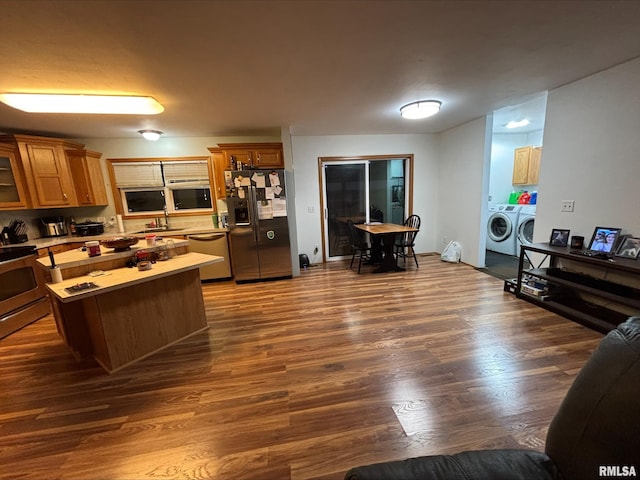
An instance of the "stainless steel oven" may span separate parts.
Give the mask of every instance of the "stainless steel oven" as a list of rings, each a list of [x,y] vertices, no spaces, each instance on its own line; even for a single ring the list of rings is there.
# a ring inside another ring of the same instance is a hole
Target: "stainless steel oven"
[[[45,291],[43,273],[41,269],[36,263],[37,255],[34,247],[8,247],[0,248],[0,339],[49,313],[50,309]]]

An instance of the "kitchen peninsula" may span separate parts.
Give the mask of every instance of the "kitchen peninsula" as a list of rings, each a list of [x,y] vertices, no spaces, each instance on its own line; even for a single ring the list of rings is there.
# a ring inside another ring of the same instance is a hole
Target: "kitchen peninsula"
[[[192,252],[187,252],[165,261],[158,261],[148,270],[119,266],[117,262],[127,262],[134,252],[106,252],[99,256],[89,258],[86,252],[74,250],[55,255],[56,264],[63,272],[63,282],[46,284],[58,331],[68,346],[77,358],[93,357],[107,372],[111,373],[142,359],[174,343],[207,329],[207,325],[198,267],[222,261],[221,257]],[[75,292],[69,290],[76,286],[91,283],[96,286]],[[51,265],[48,257],[37,260],[42,267],[48,269]],[[76,271],[84,267],[86,274],[69,277],[67,272]],[[177,248],[185,245],[188,241],[176,241]],[[111,269],[105,269],[104,265],[112,265]]]

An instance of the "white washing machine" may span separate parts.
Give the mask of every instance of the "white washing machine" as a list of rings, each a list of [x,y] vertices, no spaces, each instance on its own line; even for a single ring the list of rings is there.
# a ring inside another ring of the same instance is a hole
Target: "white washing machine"
[[[517,255],[518,250],[516,239],[516,233],[520,211],[522,206],[509,204],[494,204],[489,207],[490,214],[487,227],[487,239],[486,248],[495,252],[513,256]]]
[[[517,254],[519,255],[521,245],[529,245],[533,243],[533,238],[536,210],[536,205],[522,205],[520,211],[516,235]]]

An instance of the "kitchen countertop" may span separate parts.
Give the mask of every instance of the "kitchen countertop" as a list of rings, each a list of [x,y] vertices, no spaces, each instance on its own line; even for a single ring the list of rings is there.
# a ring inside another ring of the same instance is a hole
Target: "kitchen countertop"
[[[125,267],[106,271],[104,275],[95,277],[87,275],[68,279],[58,283],[47,283],[46,287],[57,299],[64,303],[70,302],[93,296],[156,279],[169,276],[205,265],[223,261],[223,257],[204,254],[194,252],[190,252],[174,257],[169,260],[155,263],[150,270],[140,271],[136,268]],[[91,281],[99,287],[82,291],[78,293],[68,293],[65,288]]]
[[[26,242],[18,245],[33,245],[38,249],[45,248],[68,243],[82,243],[95,240],[102,240],[119,237],[128,236],[133,236],[144,239],[145,235],[153,233],[159,238],[164,237],[187,235],[193,235],[207,233],[225,233],[229,230],[225,228],[203,227],[190,227],[186,228],[178,228],[154,232],[142,232],[139,230],[121,233],[115,232],[111,232],[93,236],[84,236],[70,235],[62,237],[51,237],[31,239]]]
[[[155,247],[147,247],[145,239],[140,239],[137,244],[131,246],[129,251],[115,252],[113,249],[100,246],[101,252],[100,256],[89,257],[87,252],[80,249],[80,248],[60,253],[54,254],[54,260],[57,266],[64,269],[80,266],[89,265],[93,263],[122,258],[131,258],[137,250],[156,251],[164,245],[165,247],[168,242],[157,240]],[[38,263],[47,269],[51,267],[50,256],[45,256],[37,259]],[[171,239],[174,243],[175,247],[187,246],[190,240]]]

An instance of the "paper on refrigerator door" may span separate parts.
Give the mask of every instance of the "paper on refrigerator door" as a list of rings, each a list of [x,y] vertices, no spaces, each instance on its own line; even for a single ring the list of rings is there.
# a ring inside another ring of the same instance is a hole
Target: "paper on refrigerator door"
[[[243,187],[247,187],[251,185],[249,177],[237,176],[234,180],[234,184],[235,188]]]
[[[255,172],[253,176],[251,178],[255,184],[256,188],[265,188],[266,186],[266,181],[264,173]]]
[[[271,199],[275,198],[275,195],[272,187],[266,187],[265,190],[265,198],[267,199]]]
[[[269,174],[269,178],[270,184],[272,187],[279,186],[280,184],[280,180],[279,176],[277,172],[273,172]]]
[[[273,219],[274,215],[272,207],[272,200],[265,200],[257,202],[258,212],[258,218],[262,220]]]
[[[272,203],[273,217],[287,217],[286,204],[286,198],[275,198],[270,202]]]

